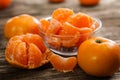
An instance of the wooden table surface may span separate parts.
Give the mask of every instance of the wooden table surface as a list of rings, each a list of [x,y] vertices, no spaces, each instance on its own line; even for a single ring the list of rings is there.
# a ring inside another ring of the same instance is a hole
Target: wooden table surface
[[[79,5],[78,0],[66,0],[66,2],[58,4],[49,3],[48,0],[13,0],[13,1],[10,7],[4,10],[0,11],[0,80],[120,80],[120,71],[116,73],[112,76],[111,77],[99,78],[90,76],[86,74],[77,66],[74,70],[73,72],[65,73],[63,73],[53,70],[51,64],[47,64],[37,69],[31,70],[24,70],[12,67],[12,66],[7,63],[4,57],[5,57],[4,51],[5,51],[6,44],[6,40],[5,40],[3,31],[4,27],[5,24],[8,19],[14,16],[22,14],[29,14],[39,19],[43,17],[47,17],[47,16],[51,15],[52,11],[57,8],[62,7],[66,7],[72,9],[76,12],[83,12],[88,14],[92,16],[100,18],[103,24],[103,26],[101,30],[97,33],[97,36],[102,36],[113,40],[120,44],[120,0],[101,0],[100,4],[96,6],[92,7],[84,7]]]

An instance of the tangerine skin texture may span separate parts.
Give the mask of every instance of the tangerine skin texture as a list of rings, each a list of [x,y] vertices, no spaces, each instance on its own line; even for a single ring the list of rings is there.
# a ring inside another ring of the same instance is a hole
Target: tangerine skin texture
[[[8,41],[5,52],[5,57],[8,62],[14,66],[17,67],[28,69],[34,69],[39,67],[48,62],[47,56],[48,58],[49,56],[48,57],[49,53],[50,52],[48,52],[46,47],[43,42],[42,38],[38,35],[36,34],[32,34],[28,33],[28,34],[16,36],[13,37]]]
[[[96,38],[92,38],[87,40],[81,44],[78,50],[78,53],[77,58],[79,66],[88,74],[94,76],[102,77],[107,76],[111,76],[116,72],[119,70],[120,64],[120,48],[114,41],[101,37],[94,37]],[[101,41],[99,44],[99,41],[97,44],[96,40],[99,40]]]
[[[4,34],[5,38],[9,40],[10,38],[16,35],[20,35],[28,33],[39,34],[39,28],[40,24],[39,20],[38,20],[34,17],[30,15],[26,14],[21,14],[23,15],[19,15],[11,18],[6,22],[4,29]]]

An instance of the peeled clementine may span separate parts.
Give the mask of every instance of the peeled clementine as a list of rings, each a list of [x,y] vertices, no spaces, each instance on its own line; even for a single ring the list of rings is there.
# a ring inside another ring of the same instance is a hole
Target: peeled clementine
[[[39,35],[35,34],[32,34],[28,33],[30,34],[21,35],[12,37],[8,42],[7,47],[6,45],[5,56],[6,60],[11,64],[17,67],[29,69],[33,69],[41,66],[49,61],[48,58],[51,53],[49,50],[47,50],[46,46],[44,44],[42,39]]]
[[[78,53],[77,58],[79,66],[88,74],[94,76],[104,77],[105,76],[110,76],[112,75],[119,70],[120,64],[120,48],[117,43],[116,43],[113,41],[112,40],[101,37],[94,37],[96,38],[92,38],[85,41],[81,44],[78,50]]]
[[[65,72],[69,72],[73,70],[76,65],[77,61],[76,57],[70,57],[66,58],[56,54],[52,54],[49,59],[50,59],[50,62],[57,71]]]
[[[25,34],[28,33],[39,34],[39,24],[40,24],[38,20],[34,17],[30,15],[26,14],[21,14],[23,15],[16,16],[8,20],[6,24],[5,25],[4,30],[4,34],[7,39],[9,39],[14,36],[17,35]]]

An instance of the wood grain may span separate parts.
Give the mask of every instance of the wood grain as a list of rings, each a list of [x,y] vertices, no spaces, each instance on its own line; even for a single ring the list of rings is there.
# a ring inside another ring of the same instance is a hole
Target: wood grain
[[[86,74],[77,66],[76,67],[74,71],[75,72],[64,73],[58,72],[54,70],[53,69],[51,65],[52,64],[47,64],[37,69],[33,70],[23,70],[15,68],[8,64],[5,59],[5,55],[4,54],[7,41],[6,40],[4,37],[4,27],[7,20],[14,16],[22,14],[29,14],[34,16],[38,19],[51,15],[52,11],[57,8],[62,7],[66,7],[72,9],[76,12],[80,12],[78,11],[84,12],[92,16],[100,18],[100,21],[101,19],[103,25],[100,31],[98,32],[97,32],[96,36],[102,36],[113,40],[120,44],[120,0],[101,0],[100,4],[96,6],[92,7],[85,7],[80,5],[78,1],[79,0],[66,0],[66,2],[58,4],[49,3],[49,1],[47,0],[13,0],[13,1],[10,7],[4,10],[1,10],[0,13],[0,80],[120,80],[120,71],[116,73],[115,74],[115,75],[111,77],[99,78],[90,76]]]

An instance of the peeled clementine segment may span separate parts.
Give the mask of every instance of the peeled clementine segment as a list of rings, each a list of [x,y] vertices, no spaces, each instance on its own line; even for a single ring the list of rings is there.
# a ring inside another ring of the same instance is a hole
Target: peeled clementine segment
[[[89,16],[83,13],[80,12],[76,14],[72,16],[71,16],[67,19],[67,23],[68,22],[75,26],[80,28],[85,27],[90,27],[92,23],[92,18]]]
[[[29,44],[28,55],[28,67],[29,69],[36,68],[40,66],[42,62],[42,52],[40,50],[35,44],[31,43]]]
[[[49,28],[48,29],[46,33],[49,35],[50,34],[58,34],[59,30],[61,29],[62,25],[59,21],[55,19],[51,19]]]
[[[59,35],[66,36],[72,36],[76,34],[78,31],[79,33],[79,28],[76,27],[67,22],[65,23],[64,23],[62,28],[60,32],[59,31]]]
[[[21,35],[12,37],[8,42],[6,48],[5,53],[5,57],[8,62],[13,65],[17,67],[28,69],[33,69],[39,67],[48,62],[49,62],[48,56],[49,57],[52,53],[51,51],[47,49],[43,42],[41,37],[39,35],[35,34],[32,34],[28,33],[30,34]]]
[[[79,30],[81,34],[81,35],[90,34],[92,33],[92,29],[90,28],[85,27],[83,28],[79,28]]]
[[[86,28],[79,28],[80,33],[80,35],[81,33],[80,38],[77,44],[78,46],[84,41],[88,39],[92,36],[92,31],[94,31],[90,28],[84,27]]]
[[[52,14],[52,18],[53,18],[61,22],[62,23],[64,23],[68,18],[69,17],[74,14],[73,10],[66,8],[59,8],[55,10],[54,11]]]
[[[93,31],[97,29],[99,25],[95,20],[90,27]]]
[[[45,46],[43,41],[41,37],[39,35],[27,34],[25,35],[24,35],[22,40],[25,42],[27,43],[25,44],[29,44],[32,43],[36,45],[42,52],[43,54],[45,52],[46,48],[46,46]]]
[[[60,32],[59,33],[60,36],[63,36],[61,38],[62,46],[67,47],[71,47],[75,46],[78,41],[79,41],[80,37],[80,35],[79,28],[76,27],[72,25],[67,22],[65,23],[64,23],[62,28]]]
[[[66,72],[72,71],[76,65],[77,64],[77,60],[76,57],[71,57],[65,58],[56,54],[52,54],[50,57],[50,62],[57,71]]]
[[[26,43],[24,42],[19,43],[16,47],[17,48],[12,48],[14,49],[13,53],[14,61],[15,61],[21,64],[26,65],[28,64],[28,58],[27,54],[28,56],[27,52]],[[18,54],[17,55],[17,53],[18,53]]]
[[[45,19],[41,19],[40,22],[40,27],[43,32],[46,32],[49,26],[50,26],[50,22],[49,21]]]
[[[59,37],[51,36],[50,36],[48,40],[48,44],[49,44],[55,47],[56,48],[60,48],[61,44],[61,39]]]
[[[7,56],[10,60],[14,60],[14,56],[12,55],[14,55],[14,51],[17,49],[15,49],[17,45],[21,43],[23,41],[18,41],[12,42],[11,39],[7,45],[7,48],[5,52]]]
[[[68,47],[69,48],[75,46],[76,46],[76,45],[78,42],[80,38],[80,33],[78,32],[73,36],[68,38],[62,39],[62,46],[64,47]]]

